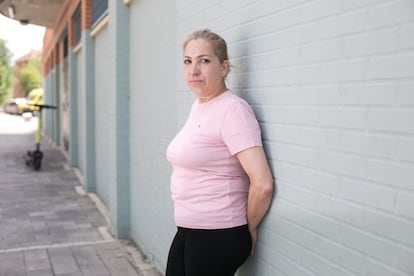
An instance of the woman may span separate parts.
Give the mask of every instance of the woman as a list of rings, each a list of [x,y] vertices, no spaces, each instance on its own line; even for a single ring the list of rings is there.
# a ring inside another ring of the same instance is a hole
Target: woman
[[[166,276],[232,276],[249,256],[253,254],[258,234],[258,227],[270,205],[273,191],[273,178],[262,146],[260,128],[252,110],[246,102],[227,89],[225,80],[230,68],[226,43],[221,37],[209,30],[195,31],[183,44],[184,57],[183,61],[185,79],[190,90],[197,96],[185,125],[170,144],[167,150],[167,157],[173,168],[171,179],[171,189],[174,206],[175,220],[178,230],[170,248]]]

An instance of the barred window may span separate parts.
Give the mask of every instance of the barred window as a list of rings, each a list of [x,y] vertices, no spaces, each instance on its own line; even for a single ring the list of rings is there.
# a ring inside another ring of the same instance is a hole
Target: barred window
[[[108,10],[108,0],[92,0],[92,17],[91,15],[92,23],[92,27],[96,26],[97,23],[107,14]]]
[[[65,59],[68,55],[68,39],[67,32],[66,32],[63,42],[63,55]]]
[[[80,4],[76,9],[73,15],[73,16],[75,23],[75,44],[78,44],[81,40],[81,9]]]

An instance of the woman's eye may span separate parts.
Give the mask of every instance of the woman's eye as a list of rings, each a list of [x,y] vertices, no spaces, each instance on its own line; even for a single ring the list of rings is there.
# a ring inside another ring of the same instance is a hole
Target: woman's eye
[[[184,64],[191,64],[191,60],[187,59],[185,59],[184,62]]]
[[[208,63],[211,61],[208,59],[202,59],[201,62],[204,63]]]

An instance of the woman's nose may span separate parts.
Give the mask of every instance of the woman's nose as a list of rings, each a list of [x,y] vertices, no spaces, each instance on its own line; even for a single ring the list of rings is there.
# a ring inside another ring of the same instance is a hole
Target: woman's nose
[[[200,70],[199,65],[197,63],[193,63],[192,65],[191,63],[191,66],[190,70],[191,74],[199,74]]]

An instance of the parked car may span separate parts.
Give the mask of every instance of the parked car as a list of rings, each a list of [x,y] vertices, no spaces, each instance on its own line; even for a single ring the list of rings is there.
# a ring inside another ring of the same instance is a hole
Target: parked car
[[[10,99],[5,102],[3,106],[3,109],[5,113],[12,114],[21,114],[22,112],[20,108],[19,109],[19,105],[24,104],[25,104],[26,100],[25,98],[13,98],[15,99]]]
[[[25,101],[22,101],[18,106],[20,113],[36,111],[40,109],[33,104],[43,104],[43,94],[44,92],[42,88],[36,88],[31,91],[25,99]]]

